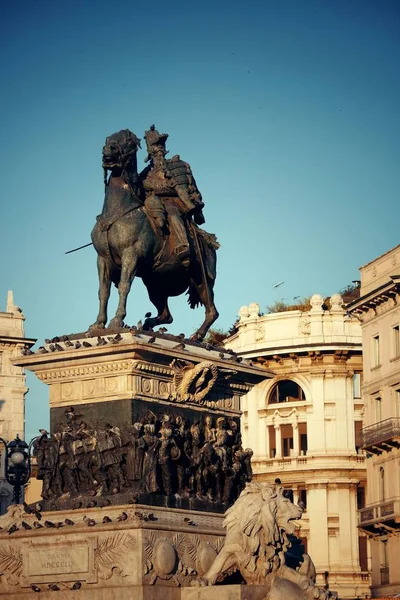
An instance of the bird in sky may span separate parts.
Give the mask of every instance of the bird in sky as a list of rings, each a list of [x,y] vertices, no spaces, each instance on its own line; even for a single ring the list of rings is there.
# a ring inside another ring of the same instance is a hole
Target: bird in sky
[[[272,286],[273,288],[277,288],[283,284],[284,282],[285,281],[281,281],[277,283]]]

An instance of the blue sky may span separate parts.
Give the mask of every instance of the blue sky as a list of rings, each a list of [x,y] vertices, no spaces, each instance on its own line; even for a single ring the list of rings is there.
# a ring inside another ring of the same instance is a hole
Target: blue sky
[[[168,148],[190,163],[205,201],[206,229],[217,234],[220,241],[216,301],[221,317],[216,324],[224,329],[232,324],[241,305],[257,301],[263,309],[277,299],[315,293],[330,295],[358,277],[358,267],[399,243],[399,109],[400,3],[396,0],[296,0],[169,2],[134,3],[130,1],[30,2],[23,0],[3,8],[1,127],[2,205],[0,225],[0,306],[4,310],[8,288],[26,314],[26,335],[40,339],[85,330],[97,315],[97,280],[94,249],[90,248],[67,256],[63,252],[90,241],[90,232],[103,201],[101,150],[106,135],[127,127],[141,137],[151,123],[169,133]],[[48,423],[47,388],[29,375],[26,411],[28,439]],[[190,311],[184,297],[170,302],[175,321],[169,331],[190,333],[202,322],[202,310]],[[140,279],[136,281],[129,298],[127,322],[135,324],[151,307]],[[286,281],[277,292],[272,286],[279,280]],[[144,150],[139,155],[139,166],[143,166]],[[110,309],[117,305],[114,291]]]

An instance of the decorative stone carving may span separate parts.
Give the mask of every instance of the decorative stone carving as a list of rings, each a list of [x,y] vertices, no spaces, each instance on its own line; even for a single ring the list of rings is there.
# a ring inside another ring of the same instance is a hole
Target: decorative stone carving
[[[309,317],[308,316],[304,316],[300,318],[299,323],[299,334],[302,335],[310,335],[311,333],[311,322]]]
[[[259,315],[260,311],[260,307],[258,303],[252,302],[248,307],[249,317],[252,318],[257,318]]]
[[[310,300],[311,308],[312,306],[311,311],[320,311],[322,310],[323,302],[323,297],[319,294],[313,294]]]
[[[15,586],[19,585],[21,575],[23,566],[21,550],[20,546],[14,542],[12,543],[4,543],[0,545],[0,572],[5,578],[7,583],[11,586]]]
[[[260,341],[264,340],[265,336],[265,326],[262,324],[260,324],[256,326],[255,335],[255,341]]]
[[[240,320],[244,320],[248,318],[249,318],[249,310],[247,306],[242,306],[239,311],[239,316]]]
[[[221,580],[232,570],[239,570],[246,583],[252,585],[267,585],[270,589],[270,593],[266,598],[273,597],[274,586],[281,591],[289,581],[291,591],[279,596],[286,600],[311,599],[327,599],[331,597],[330,592],[318,588],[310,577],[312,562],[306,554],[310,567],[307,574],[286,566],[285,553],[293,546],[289,538],[296,531],[292,520],[301,518],[302,509],[295,505],[284,495],[282,487],[264,483],[248,483],[235,503],[225,514],[224,526],[227,530],[225,544],[210,568],[203,576],[191,585],[212,585]]]
[[[127,423],[118,427],[110,422],[95,428],[71,407],[65,411],[64,419],[52,437],[46,431],[34,442],[33,451],[37,459],[38,479],[43,481],[42,495],[45,508],[76,507],[76,503],[93,506],[102,502],[101,498],[116,496],[124,503],[134,499],[152,503],[154,494],[170,497],[178,495],[184,498],[194,497],[203,502],[230,503],[235,500],[247,481],[252,477],[251,462],[252,450],[242,448],[239,426],[234,418],[217,417],[216,423],[211,415],[204,416],[201,425],[199,421],[190,422],[182,416],[165,413],[159,418],[151,410],[131,425]],[[21,515],[17,506],[15,515],[10,512],[10,525],[30,516]],[[185,389],[191,390],[190,383],[194,379],[191,367]],[[195,373],[196,380],[204,375],[204,370]],[[212,382],[217,375],[211,368]]]
[[[343,306],[343,299],[341,295],[339,294],[333,294],[330,298],[329,302],[331,307],[331,310],[336,311],[343,311],[342,304]]]
[[[127,555],[130,551],[137,550],[137,541],[130,534],[123,532],[115,532],[104,538],[100,539],[94,553],[95,565],[98,571],[98,575],[100,579],[107,580],[117,573],[120,577],[128,575],[124,570],[126,567]]]
[[[218,369],[216,365],[210,361],[205,361],[201,362],[196,365],[188,361],[174,360],[172,364],[174,371],[174,381],[175,391],[174,396],[178,402],[190,401],[198,403],[201,403],[214,386],[218,378]]]

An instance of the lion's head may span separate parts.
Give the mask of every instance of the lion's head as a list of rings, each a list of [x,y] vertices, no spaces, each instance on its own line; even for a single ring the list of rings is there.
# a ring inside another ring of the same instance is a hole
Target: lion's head
[[[295,527],[292,521],[301,518],[302,509],[291,502],[285,495],[282,487],[267,483],[249,482],[235,503],[225,514],[224,525],[227,530],[225,546],[228,548],[231,544],[241,548],[241,555],[237,557],[240,570],[246,580],[246,574],[252,573],[251,579],[263,579],[267,573],[275,570],[284,563],[284,552],[290,545],[286,534],[294,533]]]

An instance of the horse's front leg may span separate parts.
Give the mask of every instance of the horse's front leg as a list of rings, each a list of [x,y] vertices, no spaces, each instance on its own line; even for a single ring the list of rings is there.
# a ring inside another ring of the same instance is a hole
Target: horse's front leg
[[[124,326],[124,320],[126,316],[126,310],[127,298],[134,278],[136,273],[138,260],[137,253],[133,246],[123,251],[121,259],[121,278],[118,287],[119,301],[115,317],[110,321],[109,328],[120,328]]]
[[[110,292],[111,281],[110,272],[110,263],[104,258],[98,255],[97,264],[99,280],[99,312],[95,323],[89,327],[89,332],[104,328],[107,321],[107,309]]]

